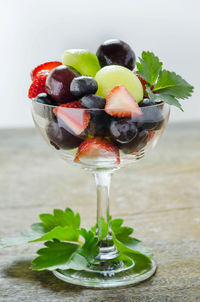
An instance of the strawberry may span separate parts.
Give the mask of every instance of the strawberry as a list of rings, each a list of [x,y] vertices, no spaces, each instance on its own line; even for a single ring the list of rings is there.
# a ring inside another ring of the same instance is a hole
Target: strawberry
[[[71,108],[82,108],[82,109],[85,107],[82,107],[80,101],[72,101],[74,102],[70,102],[65,104],[60,105],[60,107]]]
[[[96,138],[92,138],[88,139],[81,143],[79,147],[76,155],[74,161],[78,163],[84,162],[84,160],[92,159],[96,160],[99,157],[105,158],[105,162],[108,158],[112,159],[114,164],[120,164],[120,161],[119,152],[118,148],[111,143],[99,137],[94,137]]]
[[[136,74],[136,75],[140,81],[143,87],[144,95],[144,97],[148,97],[146,90],[146,84],[147,84],[146,80],[143,79],[140,75]],[[152,90],[153,90],[156,84],[156,82],[149,88]],[[159,93],[157,91],[153,91],[154,95],[155,94]]]
[[[34,80],[29,89],[28,96],[30,98],[34,98],[40,93],[42,93],[46,92],[45,83],[46,83],[46,79],[49,73],[49,71],[41,70],[43,71],[38,72],[37,75]]]
[[[151,130],[149,130],[148,133],[147,142],[150,142],[153,138],[155,134],[155,131]]]
[[[56,67],[60,65],[62,65],[62,63],[57,61],[52,61],[54,62],[47,62],[42,64],[38,66],[32,71],[31,76],[31,78],[33,81],[36,77],[38,73],[39,72],[43,70],[46,70],[50,72],[52,70]]]
[[[90,119],[90,113],[85,110],[81,105],[79,101],[74,101],[76,102],[72,102],[64,104],[63,104],[53,109],[55,115],[64,122],[68,129],[72,131],[74,135],[80,135],[87,127],[89,123]]]
[[[134,116],[134,117],[143,115],[142,114],[142,112],[140,108],[136,102],[133,97],[123,85],[116,85],[110,92],[106,97],[106,100],[105,111],[110,115],[118,117],[130,117]]]
[[[143,91],[145,92],[146,88],[146,82],[147,84],[146,80],[143,79],[140,75],[136,74],[136,75],[140,81],[143,87]]]

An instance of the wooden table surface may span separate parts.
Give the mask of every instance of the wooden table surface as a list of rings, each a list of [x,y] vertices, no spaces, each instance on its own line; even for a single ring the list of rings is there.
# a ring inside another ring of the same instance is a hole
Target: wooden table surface
[[[71,285],[57,279],[49,272],[34,272],[29,269],[30,263],[41,243],[4,249],[0,249],[0,302],[30,301],[53,302],[85,302],[99,301],[126,302],[200,302],[200,123],[170,124],[155,150],[149,152],[145,159],[115,173],[111,188],[111,213],[113,217],[123,217],[127,225],[135,227],[135,236],[153,249],[158,265],[157,275],[145,282],[134,286],[113,289],[97,290]],[[0,130],[0,238],[15,235],[27,229],[31,223],[38,221],[38,214],[52,211],[54,207],[63,209],[69,207],[81,213],[83,226],[88,226],[95,223],[96,206],[94,181],[91,175],[87,172],[62,161],[45,143],[36,131],[31,129]]]

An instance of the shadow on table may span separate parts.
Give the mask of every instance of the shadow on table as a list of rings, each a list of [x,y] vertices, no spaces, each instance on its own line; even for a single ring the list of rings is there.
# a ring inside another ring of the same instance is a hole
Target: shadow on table
[[[34,271],[30,269],[31,264],[30,260],[23,260],[15,262],[3,270],[3,273],[8,277],[13,278],[20,279],[26,283],[30,282],[31,283],[35,282],[39,283],[41,287],[46,288],[52,291],[52,292],[65,294],[72,295],[81,295],[81,292],[85,290],[86,288],[64,282],[58,279],[49,271]],[[109,289],[103,289],[87,288],[87,289],[94,291],[96,296],[98,290],[105,292],[106,298],[108,294],[112,294],[113,302],[119,300],[116,300],[120,294],[120,301],[127,301],[127,295],[133,297],[134,293],[134,290],[131,285],[127,286],[118,287],[113,293],[113,289],[107,288]],[[152,281],[152,277],[151,279],[145,281],[145,288],[146,287],[150,286]],[[144,282],[140,282],[142,283],[134,285],[134,287],[143,288]],[[124,297],[125,300],[121,299]],[[103,294],[102,298],[105,295]],[[138,293],[136,296],[138,297]],[[100,300],[103,301],[105,300]]]
[[[21,261],[15,262],[4,270],[4,274],[9,277],[13,278],[17,278],[26,281],[24,282],[29,282],[34,281],[39,282],[41,286],[45,288],[45,287],[50,289],[55,292],[70,293],[80,293],[83,289],[82,287],[66,283],[58,279],[49,271],[39,271],[41,272],[31,270],[30,267],[31,265],[31,261],[25,260],[27,261]]]

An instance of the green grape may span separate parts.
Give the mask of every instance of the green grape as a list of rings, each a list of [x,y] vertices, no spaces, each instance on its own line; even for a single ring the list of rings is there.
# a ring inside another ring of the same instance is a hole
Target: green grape
[[[74,68],[80,73],[85,76],[90,76],[94,77],[101,67],[100,67],[98,59],[95,54],[94,54],[88,50],[82,49],[70,49],[65,51],[62,57],[62,63],[69,66]]]
[[[101,96],[105,98],[110,91],[116,86],[118,85],[122,85],[126,87],[126,88],[133,97],[138,104],[143,98],[143,88],[141,83],[137,76],[131,71],[127,68],[121,66],[115,65],[111,65],[103,68],[99,71],[97,73],[95,77],[95,81],[96,80],[98,85],[98,89],[96,94]]]

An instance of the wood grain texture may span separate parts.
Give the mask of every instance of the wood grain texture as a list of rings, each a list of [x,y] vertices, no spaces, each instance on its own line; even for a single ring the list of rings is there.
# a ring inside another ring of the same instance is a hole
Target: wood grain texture
[[[144,160],[121,170],[114,175],[111,190],[111,212],[113,217],[123,217],[128,225],[133,226],[135,230],[135,236],[143,240],[146,245],[152,247],[158,264],[158,270],[155,276],[149,280],[136,286],[113,289],[99,290],[89,289],[71,285],[58,280],[49,272],[34,272],[29,269],[30,262],[41,243],[25,246],[4,249],[0,249],[0,302],[32,301],[49,302],[86,302],[108,302],[200,302],[200,123],[195,123],[169,125],[166,131],[155,150],[150,152]],[[35,130],[24,129],[20,130],[0,130],[0,237],[12,236],[28,228],[31,223],[38,221],[38,214],[44,212],[51,212],[54,207],[61,208],[70,207],[81,213],[83,226],[95,224],[96,207],[94,181],[89,173],[65,163],[52,152]]]

